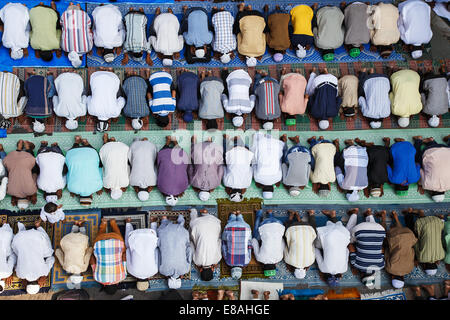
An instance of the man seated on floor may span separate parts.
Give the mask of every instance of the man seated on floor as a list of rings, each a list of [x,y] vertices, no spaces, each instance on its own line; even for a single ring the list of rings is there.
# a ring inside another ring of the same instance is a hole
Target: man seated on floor
[[[13,251],[11,246],[14,235],[11,227],[8,222],[4,222],[0,228],[0,262],[0,293],[2,293],[7,286],[10,287],[12,283],[13,277],[13,270],[17,260],[17,258]]]
[[[125,235],[125,239],[127,262],[127,269],[128,273],[138,279],[137,284],[137,289],[140,291],[146,291],[149,287],[148,279],[153,276],[158,272],[158,248],[157,225],[156,220],[152,216],[150,228],[134,229],[131,223],[131,218],[126,218]]]
[[[208,213],[206,209],[200,210],[200,216],[195,208],[192,208],[190,215],[190,225],[191,243],[193,251],[193,259],[194,263],[198,268],[200,272],[200,276],[203,281],[209,281],[213,279],[213,274],[215,269],[222,258],[221,249],[221,223],[218,218]]]
[[[71,232],[65,235],[60,241],[60,248],[55,249],[55,255],[63,269],[65,271],[70,274],[69,279],[73,284],[79,284],[83,279],[83,273],[86,272],[89,266],[89,262],[93,251],[93,248],[89,246],[89,238],[86,232],[85,221],[81,220],[76,220],[71,228]]]
[[[108,219],[102,218],[96,238],[93,243],[93,253],[90,258],[90,263],[93,273],[94,280],[102,285],[102,290],[109,295],[113,295],[118,289],[118,284],[124,280],[127,276],[126,263],[126,250],[124,240],[115,219],[109,219],[111,231],[107,232]]]
[[[27,230],[24,225],[20,222],[17,223],[18,232],[14,237],[11,246],[14,253],[17,257],[17,262],[15,268],[16,276],[23,281],[23,284],[28,294],[34,294],[38,293],[41,287],[44,286],[47,281],[48,276],[53,266],[55,259],[53,255],[54,250],[53,250],[50,238],[46,232],[41,226],[41,221],[38,217],[34,224],[35,228]]]
[[[180,214],[177,219],[176,223],[171,222],[165,215],[161,219],[160,225],[157,230],[157,234],[159,239],[159,250],[160,254],[159,269],[160,274],[168,278],[168,287],[171,289],[177,289],[181,287],[181,280],[187,272],[188,273],[191,267],[192,255],[192,250],[190,245],[189,234],[188,230],[184,227],[185,221],[184,215]]]

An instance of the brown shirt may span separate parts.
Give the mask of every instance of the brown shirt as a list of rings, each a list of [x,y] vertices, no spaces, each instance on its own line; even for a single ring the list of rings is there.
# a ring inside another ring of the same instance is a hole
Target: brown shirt
[[[268,26],[270,31],[266,35],[266,39],[268,47],[272,49],[282,51],[288,49],[290,46],[289,30],[290,14],[286,13],[276,13],[268,16]]]
[[[387,235],[386,239],[388,244],[385,254],[385,270],[392,275],[403,276],[410,273],[414,267],[414,254],[415,256],[414,246],[417,241],[417,239],[412,231],[406,227],[393,227],[387,231]]]
[[[36,182],[37,178],[37,174],[32,174],[32,170],[36,163],[36,158],[29,153],[24,151],[12,151],[3,159],[3,163],[8,172],[8,179],[7,194],[22,199],[37,193],[37,186]]]

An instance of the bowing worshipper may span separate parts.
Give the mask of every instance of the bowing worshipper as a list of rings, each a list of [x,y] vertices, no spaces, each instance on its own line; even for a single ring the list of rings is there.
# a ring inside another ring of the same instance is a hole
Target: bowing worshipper
[[[180,24],[177,17],[173,13],[172,9],[170,7],[167,9],[167,13],[161,13],[161,9],[157,7],[152,25],[150,29],[150,34],[149,41],[164,66],[172,66],[174,58],[176,61],[180,56],[180,52],[183,48],[184,44],[183,36],[180,32]]]
[[[400,196],[405,196],[408,194],[409,184],[418,182],[420,178],[420,165],[416,160],[416,151],[414,147],[410,142],[406,141],[402,138],[394,138],[395,143],[391,146],[389,151],[390,155],[387,167],[389,182],[393,184],[396,194]]]
[[[3,164],[3,160],[6,156],[6,152],[4,151],[3,146],[4,145],[0,144],[0,201],[4,199],[6,195],[8,181],[7,172],[4,165]]]
[[[37,133],[42,133],[45,129],[45,119],[53,115],[53,107],[52,98],[55,93],[54,76],[52,75],[47,75],[46,77],[39,75],[30,75],[24,83],[24,90],[27,100],[24,109],[26,115],[33,119],[33,131]]]
[[[389,78],[387,75],[383,74],[375,73],[373,68],[371,68],[368,74],[365,67],[359,73],[358,100],[361,112],[368,122],[371,128],[376,129],[380,128],[383,119],[388,117],[391,113],[391,102],[389,97],[389,93],[391,88]]]
[[[450,144],[447,137],[446,144],[439,144],[431,137],[424,139],[420,136],[414,136],[413,138],[416,151],[416,160],[420,167],[420,179],[418,182],[418,189],[419,193],[424,194],[426,190],[430,192],[432,200],[436,202],[442,202],[445,198],[445,192],[450,189],[450,173],[448,169],[448,159],[450,159]]]
[[[315,135],[307,140],[310,145],[310,149],[312,157],[310,179],[312,183],[312,190],[321,197],[327,197],[331,190],[331,183],[335,182],[336,178],[334,167],[334,159],[337,149],[329,140],[325,140],[321,135],[317,141]]]
[[[214,275],[214,271],[222,258],[221,247],[221,221],[213,215],[209,214],[207,210],[205,209],[200,210],[200,216],[195,208],[191,208],[190,211],[190,227],[191,243],[194,263],[200,271],[200,277],[202,281],[209,281],[213,279]]]
[[[108,131],[109,127],[109,119],[119,117],[123,108],[124,108],[126,102],[124,98],[120,96],[120,79],[114,72],[106,71],[96,71],[90,75],[90,88],[91,94],[87,98],[87,105],[88,113],[97,118],[96,130],[100,132]]]
[[[114,137],[109,138],[107,133],[103,133],[103,145],[99,151],[99,155],[102,168],[103,166],[103,188],[110,194],[112,199],[116,200],[120,199],[124,192],[126,192],[129,182],[129,176],[130,170],[128,160],[129,147],[125,143],[117,141]]]
[[[137,289],[140,291],[146,291],[149,287],[148,279],[154,276],[158,271],[158,246],[157,225],[155,217],[152,217],[151,227],[149,228],[134,229],[131,223],[131,218],[126,218],[125,233],[126,259],[127,263],[127,272],[134,277],[137,278]]]
[[[35,51],[36,58],[40,58],[46,62],[50,62],[53,58],[53,53],[55,50],[57,58],[61,58],[60,38],[61,40],[61,27],[59,23],[59,14],[57,10],[55,2],[51,0],[51,6],[48,6],[41,2],[36,6],[29,10],[30,28],[31,26],[30,37],[30,45]]]
[[[368,26],[370,30],[371,46],[370,50],[374,52],[378,51],[381,57],[385,59],[389,57],[393,50],[393,45],[399,41],[400,37],[400,32],[397,25],[397,22],[399,18],[399,12],[397,7],[390,3],[384,3],[380,2],[369,6],[368,11],[369,15]]]
[[[198,194],[200,201],[208,201],[212,192],[219,186],[221,185],[224,169],[223,158],[223,146],[217,144],[212,141],[212,137],[209,137],[205,142],[197,142],[197,138],[194,134],[191,139],[191,162],[188,166],[187,171],[189,179],[189,183]]]
[[[198,110],[199,106],[199,78],[197,74],[193,72],[191,72],[184,68],[181,68],[177,77],[177,87],[178,91],[177,102],[177,109],[183,113],[182,117],[185,122],[192,122],[194,118],[193,112]]]
[[[123,109],[123,113],[127,118],[131,118],[131,125],[134,130],[141,130],[143,126],[143,119],[147,118],[150,114],[150,111],[147,99],[149,96],[149,88],[148,81],[142,77],[138,75],[132,74],[128,74],[124,81],[122,87],[124,98],[126,99],[126,103]]]
[[[0,257],[1,261],[0,266],[0,293],[2,293],[6,287],[6,286],[10,287],[12,283],[13,279],[13,269],[16,264],[17,258],[13,251],[11,246],[14,235],[11,227],[8,222],[4,222],[0,227],[0,247],[2,248],[0,252]]]
[[[272,210],[267,210],[267,216],[263,218],[263,210],[256,210],[256,217],[253,231],[252,246],[254,255],[257,261],[263,264],[264,275],[268,277],[276,275],[276,264],[283,260],[283,256],[285,247],[286,246],[283,238],[285,231],[285,227],[281,221],[273,216]]]
[[[358,100],[358,78],[354,75],[345,75],[338,79],[338,94],[342,99],[340,107],[340,112],[346,117],[353,117],[357,114]]]
[[[66,273],[70,274],[69,281],[74,284],[80,284],[83,279],[83,273],[87,271],[90,259],[94,249],[89,244],[89,237],[86,232],[85,221],[81,220],[76,220],[72,226],[71,232],[63,236],[59,244],[59,248],[56,248],[55,255],[63,269]]]
[[[294,276],[298,279],[305,279],[307,269],[314,263],[315,257],[314,242],[316,238],[316,219],[314,210],[307,210],[308,221],[304,222],[297,211],[288,210],[289,217],[285,224],[286,229],[285,234],[286,246],[284,250],[284,259],[285,263],[295,269],[294,272]]]
[[[348,246],[350,242],[350,232],[348,228],[344,227],[341,221],[338,221],[335,210],[322,210],[322,213],[326,216],[328,220],[325,225],[316,229],[317,233],[317,237],[315,243],[315,256],[318,267],[326,283],[331,287],[338,287],[343,274],[347,271],[348,267],[349,253]]]
[[[422,210],[416,210],[412,208],[407,209],[402,211],[405,218],[405,226],[411,229],[414,233],[418,240],[415,246],[415,256],[417,261],[425,273],[426,275],[433,276],[437,273],[438,263],[445,258],[445,251],[443,245],[443,241],[442,237],[444,228],[444,216],[440,214],[436,216],[425,216],[424,211]]]
[[[392,211],[391,216],[393,221],[389,231],[386,224],[386,211],[383,210],[377,213],[381,218],[381,224],[386,231],[385,248],[385,269],[387,273],[391,275],[391,283],[394,288],[399,289],[404,287],[404,276],[412,272],[414,268],[414,258],[415,254],[414,247],[418,240],[411,229],[402,225],[398,218],[398,215],[396,211]]]
[[[283,67],[281,74],[280,83],[279,101],[281,110],[285,118],[285,124],[288,126],[294,126],[296,123],[296,115],[302,115],[306,112],[306,108],[308,103],[309,95],[305,93],[307,82],[304,76],[300,74],[300,69],[296,69],[295,72],[288,73],[286,68]]]
[[[311,163],[312,159],[310,150],[306,147],[301,145],[299,136],[289,137],[289,139],[295,144],[289,148],[287,144],[287,135],[283,134],[279,139],[284,142],[281,170],[282,168],[282,181],[291,196],[295,197],[299,195],[301,190],[303,190],[307,184],[308,185],[311,169]]]
[[[159,251],[159,264],[158,269],[160,274],[168,278],[168,287],[171,289],[177,289],[181,287],[181,280],[191,267],[192,255],[192,249],[190,245],[189,234],[188,230],[184,227],[185,221],[184,215],[180,214],[177,219],[176,223],[169,221],[165,215],[161,219],[160,225],[157,230],[157,234],[159,239],[158,243]]]
[[[274,185],[279,186],[282,179],[282,172],[281,165],[283,154],[284,143],[268,134],[265,134],[261,132],[258,132],[253,135],[252,143],[250,150],[254,154],[252,167],[253,169],[253,176],[256,186],[262,189],[264,199],[273,199]]]
[[[450,106],[449,88],[447,80],[444,66],[442,66],[439,74],[434,74],[431,67],[421,78],[420,89],[423,107],[422,112],[431,117],[427,120],[430,127],[438,127],[440,123],[440,116],[441,116],[447,113]]]
[[[363,190],[368,187],[368,174],[367,174],[369,158],[365,147],[356,145],[352,139],[348,139],[344,141],[346,146],[341,152],[339,146],[339,139],[335,139],[333,142],[337,151],[334,160],[336,179],[338,183],[339,189],[344,190],[347,200],[351,202],[358,201],[359,197],[358,191]]]
[[[213,32],[211,31],[212,27],[208,20],[208,13],[205,8],[199,7],[188,8],[185,4],[183,7],[183,16],[181,26],[181,32],[183,35],[186,46],[184,54],[188,64],[199,62],[208,63],[211,59],[211,44],[213,40]]]
[[[2,93],[0,96],[0,114],[3,118],[5,129],[9,128],[11,124],[10,118],[14,119],[21,115],[22,115],[27,99],[25,95],[24,88],[24,82],[18,78],[15,74],[8,72],[0,72],[0,89]]]
[[[226,112],[233,114],[232,122],[235,127],[241,127],[244,123],[246,115],[251,113],[255,105],[256,96],[249,93],[250,87],[252,83],[252,79],[248,73],[248,72],[243,69],[238,69],[228,73],[228,69],[221,69],[221,77],[227,85],[225,90],[221,97],[223,106]]]
[[[392,114],[398,116],[398,125],[403,128],[409,126],[410,120],[410,116],[420,113],[423,107],[419,90],[420,82],[420,76],[416,71],[407,69],[403,70],[395,71],[391,69],[392,73],[390,77],[392,89],[389,95],[391,102],[391,110]]]
[[[93,253],[90,257],[89,263],[92,269],[93,277],[96,282],[100,283],[102,287],[102,291],[110,295],[115,294],[118,289],[118,284],[124,280],[127,276],[127,258],[125,242],[123,237],[114,218],[110,219],[102,218],[97,235],[93,243]],[[110,224],[110,232],[107,232],[108,220]]]
[[[445,247],[446,252],[444,260],[447,272],[450,272],[450,219],[448,214],[447,216],[447,220],[444,225],[444,234],[443,236]]]
[[[316,24],[313,29],[315,47],[322,52],[321,54],[324,61],[332,61],[334,58],[334,51],[341,46],[344,42],[345,29],[343,24],[344,20],[344,14],[340,8],[326,5],[328,6],[321,7],[317,12],[316,19]]]
[[[120,55],[122,45],[125,41],[126,33],[122,15],[118,7],[111,4],[105,5],[101,4],[92,11],[92,15],[94,22],[94,43],[97,48],[97,54],[105,60],[105,62],[109,63],[113,62],[116,56]]]
[[[315,74],[315,66],[310,74],[306,90],[309,97],[307,109],[308,107],[311,116],[319,121],[318,125],[321,130],[326,130],[329,126],[329,119],[337,116],[338,115],[342,99],[338,94],[338,78],[328,72],[327,68],[324,68],[319,75]]]
[[[239,210],[231,213],[225,226],[222,235],[222,255],[225,262],[231,269],[231,277],[235,280],[241,279],[242,274],[242,268],[246,266],[250,263],[252,252],[252,232],[251,228],[244,220]]]
[[[128,13],[124,16],[124,20],[126,35],[123,45],[124,56],[121,63],[122,65],[126,65],[129,61],[129,56],[134,62],[142,63],[144,55],[146,52],[145,62],[150,66],[154,65],[151,56],[151,45],[147,38],[147,24],[148,20],[143,8],[142,7],[137,10],[130,6]]]
[[[200,100],[199,104],[198,117],[206,120],[206,129],[218,129],[217,119],[224,119],[224,110],[222,105],[221,96],[224,90],[223,80],[219,78],[212,75],[212,70],[208,70],[206,74],[203,69],[200,75]]]
[[[18,232],[15,235],[12,241],[11,248],[17,259],[15,267],[15,273],[18,278],[22,280],[28,294],[37,294],[41,288],[45,285],[49,274],[54,264],[55,260],[53,255],[54,251],[52,247],[51,241],[46,231],[42,228],[40,219],[37,219],[34,224],[35,228],[29,229],[27,230],[24,225],[20,222],[17,223]]]
[[[429,5],[423,1],[415,0],[407,0],[398,4],[399,18],[397,22],[401,40],[407,45],[413,59],[417,59],[421,57],[423,52],[423,44],[426,44],[430,42],[433,35],[431,27],[431,9]]]
[[[229,196],[231,201],[238,202],[242,201],[247,188],[249,188],[252,182],[253,171],[252,170],[252,166],[254,154],[238,135],[231,139],[226,134],[223,136],[225,157],[224,158],[226,164],[223,177],[223,183],[226,192]]]
[[[357,208],[348,211],[349,218],[346,227],[351,233],[351,242],[348,247],[350,252],[350,262],[352,269],[356,269],[360,274],[362,283],[369,289],[373,289],[375,286],[376,274],[385,267],[384,252],[383,243],[386,236],[385,228],[380,224],[376,222],[370,208],[364,212],[365,221],[357,224],[357,218],[359,210]]]
[[[280,84],[277,80],[271,77],[264,71],[256,71],[254,78],[253,92],[256,97],[255,110],[255,114],[258,119],[262,122],[263,129],[268,130],[273,130],[273,121],[281,117],[281,111],[279,101]]]
[[[62,30],[61,37],[61,48],[66,53],[74,68],[80,68],[84,54],[91,53],[93,46],[93,33],[91,28],[92,22],[87,12],[83,11],[79,3],[75,5],[71,2],[67,9],[63,13],[59,21]]]
[[[35,205],[37,201],[37,186],[36,182],[37,178],[37,169],[36,160],[33,152],[35,145],[28,141],[19,140],[17,143],[17,149],[8,153],[3,159],[3,165],[7,172],[8,180],[6,193],[11,196],[11,205],[16,206],[21,210],[28,208],[30,202]]]
[[[158,71],[153,73],[152,73],[149,79],[150,87],[150,93],[148,96],[150,109],[155,119],[157,125],[162,128],[166,127],[170,123],[169,114],[175,111],[176,103],[176,92],[172,77],[170,73],[163,71]]]
[[[267,3],[264,7],[264,12],[266,23],[266,39],[267,45],[273,55],[273,59],[276,63],[282,61],[287,49],[290,48],[291,44],[289,31],[289,27],[291,22],[291,18],[290,13],[285,10],[282,10],[279,5],[276,5],[274,10],[269,14],[269,9]]]
[[[265,32],[266,24],[262,13],[257,10],[253,10],[251,5],[245,6],[243,2],[238,5],[238,11],[233,27],[233,33],[236,34],[237,42],[237,50],[240,58],[243,62],[245,58],[247,67],[255,67],[257,63],[257,59],[260,61],[266,50],[266,36]]]
[[[236,36],[233,32],[234,18],[231,12],[225,11],[223,6],[219,10],[215,5],[211,12],[211,23],[213,27],[214,32],[214,36],[212,44],[213,54],[214,58],[221,61],[224,65],[228,63],[235,57],[234,51],[237,47],[237,43]]]
[[[65,127],[70,130],[74,130],[78,128],[78,123],[77,118],[86,116],[87,110],[87,105],[83,78],[79,74],[72,72],[64,72],[57,76],[54,82],[55,86],[56,92],[52,99],[54,112],[59,117],[66,118]]]
[[[56,202],[62,198],[62,192],[66,185],[66,176],[68,169],[65,163],[65,157],[57,142],[56,142],[49,146],[47,141],[41,141],[41,145],[37,152],[36,159],[36,164],[38,167],[37,187],[44,192],[44,199],[48,202]]]
[[[345,35],[344,40],[344,44],[349,54],[352,58],[357,58],[360,54],[364,47],[363,45],[370,42],[370,33],[369,28],[367,24],[369,17],[368,11],[369,5],[365,3],[361,2],[353,2],[347,5],[346,2],[341,2],[341,8],[344,13]]]
[[[384,194],[384,184],[389,183],[389,179],[387,167],[389,162],[390,156],[390,152],[389,148],[390,144],[390,138],[383,138],[384,145],[376,145],[372,142],[367,142],[358,138],[355,139],[355,142],[361,146],[366,148],[369,160],[367,169],[368,181],[368,187],[364,189],[364,193],[367,198],[370,196],[375,197],[382,197]]]
[[[128,161],[131,167],[129,176],[130,184],[134,189],[140,201],[147,201],[149,198],[149,194],[157,183],[156,163],[157,149],[156,145],[148,140],[148,138],[144,137],[140,139],[135,137],[129,148],[128,155]]]
[[[83,139],[79,136],[75,136],[73,147],[66,152],[66,164],[68,171],[66,176],[67,188],[73,198],[76,194],[80,196],[80,204],[84,206],[89,206],[92,202],[92,193],[102,194],[103,190],[102,170],[100,166],[100,159],[96,149],[93,148],[86,139]]]
[[[3,33],[2,38],[2,46],[9,49],[10,57],[14,60],[18,60],[28,56],[28,50],[30,31],[30,22],[29,11],[26,4],[16,3],[7,3],[0,11],[0,29]]]
[[[157,153],[157,186],[159,190],[165,198],[166,203],[170,206],[175,206],[178,201],[178,198],[182,197],[189,185],[187,169],[189,161],[189,158],[187,154],[179,145],[175,137],[167,136],[165,144],[161,150]]]
[[[306,55],[306,50],[309,50],[314,43],[314,35],[312,29],[316,22],[317,17],[316,16],[318,5],[318,3],[314,3],[312,7],[305,5],[298,5],[293,7],[290,12],[291,18],[291,27],[290,34],[291,46],[295,51],[296,55],[299,59],[303,59]]]

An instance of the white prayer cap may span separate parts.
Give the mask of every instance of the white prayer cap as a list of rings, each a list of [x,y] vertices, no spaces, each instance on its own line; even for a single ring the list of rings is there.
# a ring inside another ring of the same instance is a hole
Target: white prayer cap
[[[26,199],[20,199],[17,204],[18,208],[22,210],[27,209],[29,205],[29,201]]]
[[[224,64],[226,64],[230,62],[231,61],[231,57],[229,53],[227,53],[223,54],[220,58],[221,62]]]
[[[265,122],[263,125],[263,129],[268,130],[272,130],[273,128],[273,122]]]
[[[96,126],[97,131],[102,132],[107,131],[109,127],[109,125],[107,121],[99,121]]]
[[[26,292],[29,294],[37,294],[39,292],[40,288],[41,287],[37,284],[28,284],[26,287]]]
[[[244,120],[242,116],[235,116],[234,118],[233,116],[232,122],[235,127],[239,127],[243,125]]]
[[[83,278],[83,276],[75,274],[72,274],[69,278],[70,281],[74,284],[78,284],[82,282]]]
[[[255,67],[257,63],[257,61],[255,57],[246,57],[246,63],[248,67]]]
[[[114,53],[107,53],[109,54],[105,54],[103,57],[105,61],[105,62],[110,63],[114,61]]]
[[[241,193],[237,192],[230,195],[230,200],[234,202],[240,202],[242,201],[242,197]]]
[[[169,195],[171,196],[167,196],[166,199],[165,198],[167,204],[171,206],[175,206],[178,200],[178,198],[173,196],[174,195]]]
[[[142,291],[146,291],[149,287],[149,282],[147,281],[137,281],[137,290]]]
[[[82,59],[81,61],[80,57],[77,52],[73,51],[72,51],[68,54],[68,58],[71,62],[73,67],[76,68],[80,67],[82,63]]]
[[[132,125],[133,129],[138,130],[140,130],[141,129],[143,125],[143,121],[141,119],[137,118],[136,118],[132,120]]]
[[[422,50],[415,50],[411,52],[411,55],[413,59],[417,59],[421,57],[422,55]]]
[[[242,268],[240,267],[233,267],[231,270],[231,277],[236,280],[241,278],[242,274]]]
[[[396,279],[392,279],[392,286],[397,289],[400,289],[404,287],[404,281]]]
[[[273,192],[269,191],[264,191],[263,194],[263,198],[266,199],[272,199],[273,197]]]
[[[300,270],[300,268],[296,268],[294,272],[294,276],[298,279],[304,279],[306,275],[306,273],[305,269],[301,268]]]
[[[6,284],[4,280],[0,280],[0,293],[2,293],[4,291]]]
[[[329,121],[327,120],[320,120],[319,123],[319,128],[322,130],[326,130],[329,126]]]
[[[181,279],[172,277],[171,276],[168,280],[168,287],[171,289],[177,289],[181,287]]]
[[[121,189],[115,189],[111,190],[111,197],[113,200],[117,200],[122,196],[123,192]]]
[[[35,120],[33,123],[33,131],[38,132],[36,133],[40,133],[44,132],[45,128],[45,124]]]
[[[351,202],[353,202],[359,200],[359,198],[358,191],[355,190],[351,193],[347,193],[346,196],[347,200]]]
[[[171,59],[165,58],[162,60],[162,64],[165,66],[172,66],[173,62],[173,60]]]
[[[65,123],[65,127],[70,130],[74,130],[78,128],[78,121],[74,119],[67,119]]]
[[[199,58],[203,58],[205,55],[205,50],[203,49],[196,49],[195,52],[196,57]]]
[[[149,198],[149,192],[145,191],[139,191],[137,195],[138,199],[141,201],[147,201]]]
[[[438,202],[443,202],[445,198],[445,194],[441,194],[437,195],[434,195],[431,197],[433,201]]]
[[[371,128],[376,129],[380,128],[382,123],[380,122],[382,121],[371,121],[369,124]]]
[[[400,117],[398,120],[398,125],[403,128],[407,127],[409,124],[409,117]]]
[[[58,197],[55,195],[47,195],[45,199],[47,203],[51,202],[56,203],[58,201]]]
[[[306,51],[304,47],[299,44],[297,47],[299,48],[296,51],[296,56],[301,59],[305,57],[306,55]]]
[[[429,126],[434,127],[438,127],[440,122],[440,120],[438,116],[437,115],[433,115],[428,121]]]
[[[436,274],[437,273],[437,269],[426,269],[425,272],[426,274],[432,276]]]
[[[11,51],[11,58],[15,60],[17,60],[23,58],[23,49],[21,48],[12,48]]]
[[[381,195],[381,188],[372,188],[370,192],[371,196],[374,197],[380,197]]]
[[[202,201],[208,201],[210,197],[210,193],[206,191],[203,191],[199,192],[199,199]]]
[[[289,190],[289,194],[294,197],[298,196],[300,193],[300,189],[297,187],[291,187]]]

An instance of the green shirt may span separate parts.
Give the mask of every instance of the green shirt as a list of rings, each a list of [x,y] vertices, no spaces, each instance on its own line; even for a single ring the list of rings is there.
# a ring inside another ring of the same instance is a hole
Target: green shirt
[[[446,264],[450,264],[450,221],[446,221],[444,227],[444,240],[446,248],[446,252],[445,261]]]
[[[52,50],[60,49],[61,30],[57,29],[58,17],[57,12],[51,8],[42,6],[36,6],[29,11],[30,21],[31,26],[30,37],[30,44],[33,49],[45,51]]]
[[[415,231],[417,235],[418,239],[415,247],[416,257],[420,263],[434,263],[441,260],[445,257],[445,253],[442,242],[442,232],[444,228],[444,222],[440,218],[433,216],[426,216],[428,217],[419,218],[415,223]]]

